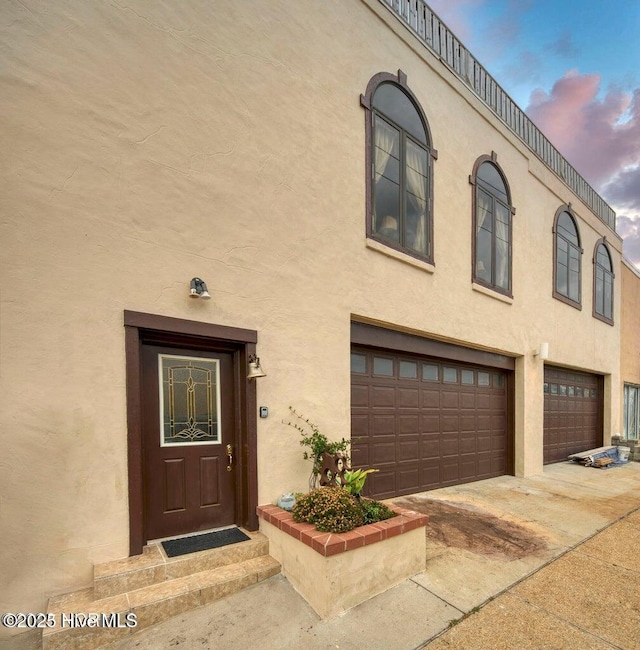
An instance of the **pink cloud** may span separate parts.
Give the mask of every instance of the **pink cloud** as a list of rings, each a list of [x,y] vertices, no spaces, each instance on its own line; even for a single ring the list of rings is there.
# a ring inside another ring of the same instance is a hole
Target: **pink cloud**
[[[617,232],[623,239],[623,255],[636,266],[640,271],[640,218],[636,219],[619,215],[617,218]]]
[[[576,169],[609,203],[617,213],[617,231],[624,239],[624,255],[640,268],[640,87],[631,94],[610,90],[603,98],[599,98],[600,76],[596,74],[581,75],[576,71],[569,71],[554,84],[550,93],[537,88],[531,95],[527,113],[554,145]]]
[[[599,100],[600,75],[595,74],[580,75],[577,71],[569,71],[554,84],[550,93],[540,89],[533,91],[526,112],[554,145],[585,178],[597,189],[628,166],[640,164],[640,88],[633,94],[611,91]]]
[[[616,175],[606,184],[602,190],[602,195],[607,201],[621,209],[629,209],[640,216],[640,165],[624,169]]]

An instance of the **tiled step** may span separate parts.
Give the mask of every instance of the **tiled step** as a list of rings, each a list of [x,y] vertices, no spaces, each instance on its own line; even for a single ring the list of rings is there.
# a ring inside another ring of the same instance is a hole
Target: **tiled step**
[[[265,546],[262,539],[213,550],[218,552],[205,551],[177,558],[164,558],[165,579],[155,580],[163,571],[151,571],[127,577],[128,585],[154,577],[154,582],[142,586],[136,585],[123,593],[116,593],[96,598],[94,587],[49,599],[48,613],[56,625],[43,630],[42,650],[90,650],[122,639],[139,629],[150,626],[187,611],[205,605],[279,573],[281,565],[267,554],[262,553],[246,558],[240,556],[245,553],[256,553]],[[141,562],[143,566],[125,565],[129,574],[157,564]],[[241,552],[236,548],[243,545],[250,547]],[[219,552],[235,546],[234,552]],[[113,578],[120,574],[104,572]],[[85,623],[87,615],[91,615],[90,623]],[[123,585],[114,580],[109,585]],[[113,570],[117,563],[109,563]],[[260,533],[251,537],[263,537]],[[221,565],[223,559],[229,560]]]
[[[146,547],[141,555],[94,566],[94,599],[98,600],[128,592],[168,580],[247,560],[268,554],[268,539],[260,533],[245,533],[250,537],[248,541],[168,559],[159,542]]]

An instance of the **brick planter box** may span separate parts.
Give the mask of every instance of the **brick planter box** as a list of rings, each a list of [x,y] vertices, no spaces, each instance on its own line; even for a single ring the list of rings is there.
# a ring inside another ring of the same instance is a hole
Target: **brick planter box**
[[[426,565],[425,532],[428,517],[406,509],[392,508],[398,516],[385,521],[360,527],[344,534],[320,533],[313,525],[294,523],[292,514],[274,505],[259,506],[257,512],[260,519],[260,529],[269,539],[271,556],[280,562],[284,574],[294,587],[323,619],[332,618],[424,570]]]

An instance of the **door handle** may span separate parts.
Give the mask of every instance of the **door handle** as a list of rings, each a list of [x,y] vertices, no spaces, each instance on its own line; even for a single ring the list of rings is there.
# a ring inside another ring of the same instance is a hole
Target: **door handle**
[[[227,454],[228,456],[228,460],[227,471],[230,472],[232,471],[233,459],[233,449],[231,444],[227,444],[226,447]]]

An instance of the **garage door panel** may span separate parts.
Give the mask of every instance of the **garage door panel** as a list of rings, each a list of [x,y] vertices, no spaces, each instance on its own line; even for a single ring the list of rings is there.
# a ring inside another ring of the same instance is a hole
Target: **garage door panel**
[[[435,388],[431,387],[425,389],[424,386],[420,391],[421,403],[420,405],[422,409],[432,409],[436,410],[440,408],[440,392],[439,387]]]
[[[370,453],[370,459],[373,465],[378,467],[388,462],[396,462],[396,445],[395,441],[390,441],[386,443],[377,442],[371,446]]]
[[[364,436],[368,436],[369,428],[369,418],[368,414],[357,414],[352,413],[351,422],[352,438],[358,438]]]
[[[358,385],[352,384],[351,393],[351,403],[353,408],[358,407],[369,407],[369,390],[368,386]]]
[[[506,407],[506,399],[505,395],[496,393],[492,393],[490,397],[490,409],[497,411],[503,411]]]
[[[506,428],[506,415],[503,413],[493,413],[491,419],[491,430],[500,430]]]
[[[601,380],[595,375],[546,366],[544,380],[544,463],[565,461],[568,455],[602,445],[602,407],[598,387]],[[593,389],[595,398],[590,398]]]
[[[477,414],[477,427],[479,431],[484,431],[488,432],[492,430],[492,418],[490,414]]]
[[[485,393],[479,392],[476,397],[476,408],[479,410],[491,410],[491,396],[489,393]]]
[[[368,494],[380,499],[498,475],[495,466],[506,467],[507,406],[505,372],[411,356],[407,354],[398,355],[357,348],[356,354],[369,357],[353,375],[352,436],[360,438],[352,448],[353,467],[371,467],[381,470],[368,478]],[[378,363],[379,372],[375,371],[375,358],[386,360],[384,367]],[[503,456],[497,464],[493,457],[496,453]],[[364,366],[369,374],[361,372]]]
[[[476,396],[474,393],[466,392],[460,392],[460,409],[470,409],[475,410],[476,406]]]
[[[419,443],[417,439],[412,441],[402,441],[397,445],[398,449],[398,461],[414,461],[419,458]]]
[[[460,478],[464,480],[469,480],[476,477],[478,475],[476,459],[474,455],[473,457],[467,459],[464,457],[461,458],[460,465]]]
[[[408,435],[406,434],[418,435],[420,428],[420,418],[418,414],[415,414],[398,416],[397,423],[397,430],[399,435]]]
[[[476,447],[476,439],[475,435],[471,436],[461,436],[459,443],[459,451],[461,455],[466,455],[471,454],[475,455],[477,450]]]
[[[462,432],[475,432],[477,428],[477,423],[475,415],[465,415],[460,416],[459,420],[460,430]]]
[[[420,457],[424,460],[435,458],[439,458],[440,454],[440,443],[439,436],[428,436],[430,437],[422,436],[420,446],[421,450]]]
[[[456,391],[447,390],[443,390],[441,394],[440,404],[441,408],[446,409],[452,409],[459,410],[459,393]]]
[[[420,417],[421,424],[420,429],[424,434],[438,433],[440,430],[440,414],[426,415],[423,412]]]
[[[419,389],[399,388],[397,391],[397,406],[400,408],[412,408],[419,409]]]
[[[486,454],[478,454],[477,458],[478,476],[486,476],[492,473],[492,460],[490,455]]]
[[[492,456],[492,462],[491,473],[493,474],[497,473],[500,474],[504,474],[506,471],[506,463],[504,454],[497,456]]]
[[[442,457],[449,457],[453,456],[457,457],[459,454],[459,441],[457,436],[442,436],[440,446]]]
[[[378,408],[395,407],[395,389],[393,388],[378,386],[371,386],[371,401],[370,406],[374,408]]]
[[[355,465],[354,459],[358,459],[357,467],[370,467],[371,463],[369,455],[369,445],[364,445],[352,444],[351,449],[351,453],[352,461]]]
[[[399,490],[406,493],[409,492],[415,492],[420,491],[420,473],[418,467],[416,467],[405,469],[400,469],[398,472],[398,486]]]
[[[395,415],[392,414],[388,415],[373,414],[370,416],[371,426],[371,432],[375,437],[387,435],[394,436],[395,434]]]
[[[440,418],[441,428],[442,433],[459,432],[459,418],[457,414],[442,414]]]
[[[396,486],[396,478],[395,467],[393,471],[385,470],[381,470],[377,473],[369,475],[368,481],[371,485],[372,493],[378,496],[376,498],[388,498],[395,495],[397,493]]]
[[[459,469],[458,462],[453,463],[443,463],[441,472],[442,480],[442,484],[449,484],[458,482],[460,477],[459,473]]]

